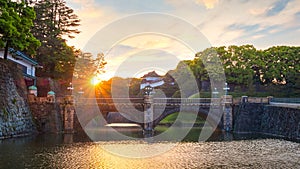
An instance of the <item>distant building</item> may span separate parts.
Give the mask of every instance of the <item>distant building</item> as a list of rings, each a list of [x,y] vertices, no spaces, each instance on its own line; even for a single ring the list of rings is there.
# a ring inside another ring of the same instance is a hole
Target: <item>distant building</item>
[[[163,79],[154,71],[148,73],[142,77],[142,81],[140,87],[140,89],[144,89],[145,87],[149,85],[154,88],[162,85],[165,83]]]
[[[16,63],[17,63],[18,67],[22,70],[25,81],[27,86],[35,86],[36,84],[36,79],[35,72],[36,68],[38,65],[38,63],[34,60],[23,53],[14,49],[10,48],[8,54],[7,58],[12,61]],[[4,52],[2,49],[0,52],[0,58],[4,58]]]

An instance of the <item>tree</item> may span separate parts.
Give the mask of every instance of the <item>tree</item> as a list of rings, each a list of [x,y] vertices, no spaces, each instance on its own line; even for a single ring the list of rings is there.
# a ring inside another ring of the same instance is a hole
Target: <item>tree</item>
[[[100,86],[96,83],[92,85],[96,85],[94,89],[96,90],[91,90],[91,85],[92,79],[96,78],[99,74],[104,73],[104,67],[106,64],[103,53],[99,53],[95,58],[91,53],[78,51],[77,53],[76,60],[76,65],[74,69],[73,78],[73,80],[72,80],[75,90],[80,90],[84,91],[84,94],[89,97],[93,97],[95,95],[93,94],[99,95],[99,92],[103,94],[106,97],[110,96],[110,88],[106,88],[104,89],[102,85]]]
[[[9,47],[15,48],[19,50],[27,50],[28,53],[31,54],[35,53],[35,49],[40,46],[40,41],[35,38],[31,32],[31,29],[33,25],[33,21],[35,18],[35,12],[33,8],[27,5],[24,1],[20,2],[16,2],[8,0],[0,0],[0,47],[5,47],[4,55],[4,59],[7,59],[8,51]]]
[[[286,78],[290,77],[292,80],[291,75],[299,73],[300,67],[300,47],[277,46],[276,46],[270,48],[263,51],[262,61],[266,64],[265,65],[262,70],[263,74],[262,73],[263,82],[267,84],[273,83],[276,84],[286,84],[289,80]]]
[[[36,20],[34,22],[35,26],[34,29],[34,33],[38,38],[42,40],[42,42],[47,42],[51,41],[52,38],[57,38],[64,39],[64,37],[74,38],[74,34],[76,34],[80,33],[78,29],[76,27],[80,25],[80,20],[76,14],[75,15],[73,9],[69,8],[64,0],[41,0],[36,3],[34,7],[37,14]]]
[[[86,53],[79,51],[76,60],[76,65],[74,71],[74,78],[86,81],[91,79],[93,77],[98,75],[102,73],[104,73],[104,68],[106,64],[106,62],[104,59],[104,54],[102,53],[96,54],[98,55],[94,58],[92,54],[90,53]]]
[[[253,80],[255,72],[253,69],[254,65],[258,66],[257,60],[259,56],[257,54],[257,50],[251,45],[244,45],[242,46],[229,46],[227,50],[227,55],[223,58],[220,59],[223,60],[223,61],[226,77],[229,83],[242,86],[248,86],[248,87],[253,84]]]
[[[69,72],[70,68],[72,70],[75,63],[76,51],[74,47],[69,47],[66,43],[65,37],[73,38],[74,34],[78,34],[80,32],[76,28],[79,24],[80,20],[79,20],[77,15],[74,14],[72,9],[66,6],[65,0],[42,0],[35,3],[34,5],[37,16],[34,22],[33,34],[42,42],[42,46],[38,48],[36,58],[39,63],[43,65],[43,69],[39,69],[36,75],[50,77],[58,79],[61,78],[67,79],[72,77],[72,73]]]
[[[211,67],[209,63],[214,63],[211,58],[215,56],[220,59],[224,69],[226,77],[226,81],[233,87],[239,86],[248,91],[254,90],[254,85],[257,92],[263,90],[267,91],[273,89],[281,93],[298,93],[299,87],[300,61],[300,47],[282,46],[276,46],[263,50],[258,50],[252,45],[247,45],[237,46],[233,45],[228,47],[222,46],[209,48],[197,53],[195,59],[191,61],[189,65],[197,78],[202,82],[210,78],[215,76],[215,73],[219,72],[216,67]],[[207,72],[211,73],[209,78]],[[271,86],[271,88],[267,88],[264,86]]]

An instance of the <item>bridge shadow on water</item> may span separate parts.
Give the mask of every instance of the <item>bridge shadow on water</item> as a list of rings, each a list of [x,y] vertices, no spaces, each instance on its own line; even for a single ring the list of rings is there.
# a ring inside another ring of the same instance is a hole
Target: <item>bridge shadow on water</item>
[[[90,138],[91,141],[118,141],[139,140],[143,140],[149,142],[165,142],[198,142],[200,134],[203,130],[203,127],[192,127],[191,129],[183,127],[174,127],[170,128],[164,125],[158,125],[153,132],[149,140],[149,135],[145,135],[142,128],[137,126],[128,126],[130,127],[119,126],[115,126],[96,128],[92,128],[86,129],[87,134]],[[279,138],[277,137],[268,136],[261,134],[242,134],[230,133],[222,131],[217,129],[211,135],[208,139],[203,141],[211,142],[220,141],[246,140],[258,139],[275,138]],[[183,133],[187,133],[184,135],[179,135]],[[162,138],[161,135],[165,135]]]
[[[57,134],[41,134],[33,136],[29,136],[20,138],[15,138],[0,140],[0,148],[3,149],[6,147],[24,146],[24,145],[38,147],[38,146],[49,147],[62,144],[68,144],[88,142],[99,142],[120,141],[141,140],[146,139],[142,129],[138,127],[111,127],[109,128],[88,129],[89,134],[96,134],[98,139],[99,140],[94,140],[89,137],[86,133],[78,132],[80,133],[64,134],[63,133]],[[207,141],[208,142],[220,142],[224,141],[245,140],[268,139],[282,139],[282,138],[260,134],[242,134],[228,133],[218,130],[213,133]],[[176,127],[169,131],[169,136],[168,140],[150,140],[153,142],[163,142],[167,141],[176,142],[198,142],[199,136],[202,130],[202,127],[193,127],[182,140],[172,139],[175,134],[180,132],[184,128]],[[158,136],[164,132],[169,128],[165,126],[158,126],[154,132],[154,136]],[[121,135],[119,134],[127,136],[124,140],[124,137],[116,137],[116,135]],[[287,140],[291,141],[300,143],[300,140]]]

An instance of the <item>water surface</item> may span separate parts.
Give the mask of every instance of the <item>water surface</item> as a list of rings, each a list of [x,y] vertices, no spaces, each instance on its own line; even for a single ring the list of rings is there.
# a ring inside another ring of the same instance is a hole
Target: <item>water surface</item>
[[[192,138],[182,142],[159,141],[149,142],[141,140],[121,140],[92,142],[81,135],[42,135],[35,137],[20,138],[4,140],[0,141],[0,168],[100,168],[159,168],[163,169],[174,168],[300,168],[300,143],[277,139],[268,139],[261,137],[249,136],[248,140],[242,140],[246,137],[240,137],[232,136],[230,141],[224,141],[224,135],[216,133],[216,140],[212,139],[207,142],[194,142]],[[153,151],[160,151],[160,148],[171,146],[174,146],[167,152],[146,158],[140,158],[135,154],[137,158],[129,158],[107,151],[107,147],[120,151],[134,150],[139,153],[143,154]]]

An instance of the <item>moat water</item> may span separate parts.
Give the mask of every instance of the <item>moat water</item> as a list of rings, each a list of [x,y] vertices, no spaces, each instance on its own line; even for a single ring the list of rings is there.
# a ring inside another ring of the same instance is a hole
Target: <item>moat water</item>
[[[161,169],[176,168],[300,168],[300,143],[255,135],[230,135],[219,132],[215,132],[206,142],[198,142],[198,138],[200,130],[194,128],[181,142],[175,141],[152,140],[148,138],[135,140],[136,139],[120,140],[106,140],[92,141],[86,136],[77,134],[53,135],[48,134],[31,137],[0,140],[0,168],[14,168],[18,169],[23,168],[71,168],[69,169],[86,168],[122,168],[126,169],[141,168]],[[120,129],[119,132],[129,136],[138,138],[143,137],[143,131],[136,129]],[[159,135],[164,130],[163,127],[155,134]],[[98,134],[104,132],[100,131]]]

